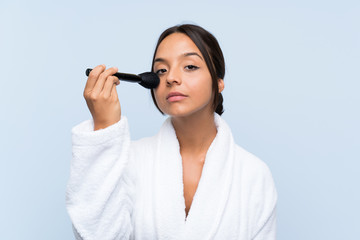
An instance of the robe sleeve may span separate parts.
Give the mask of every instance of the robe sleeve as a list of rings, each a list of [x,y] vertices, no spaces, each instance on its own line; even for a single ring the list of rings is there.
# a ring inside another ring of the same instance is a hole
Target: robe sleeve
[[[259,189],[258,195],[260,200],[258,205],[256,207],[258,211],[257,226],[257,230],[255,236],[251,239],[256,240],[276,240],[276,213],[277,197],[278,199],[277,193],[272,175],[267,165],[263,164],[263,166],[260,171],[261,172],[259,180],[261,183]]]
[[[106,128],[95,131],[93,129],[94,125],[92,120],[87,120],[72,128],[72,158],[69,179],[66,192],[66,207],[72,222],[73,231],[76,239],[80,240],[103,239],[101,240],[126,239],[131,239],[133,230],[132,214],[135,190],[135,178],[133,172],[134,167],[133,162],[129,159],[130,141],[127,119],[123,116],[120,121]]]
[[[274,208],[271,214],[263,226],[257,234],[253,240],[276,240],[276,208]]]

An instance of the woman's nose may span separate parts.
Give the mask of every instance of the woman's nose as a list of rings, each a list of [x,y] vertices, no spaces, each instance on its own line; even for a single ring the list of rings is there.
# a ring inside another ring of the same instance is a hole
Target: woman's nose
[[[171,70],[170,69],[167,75],[166,81],[167,85],[171,85],[176,84],[180,85],[181,83],[181,75],[179,71],[174,69]]]

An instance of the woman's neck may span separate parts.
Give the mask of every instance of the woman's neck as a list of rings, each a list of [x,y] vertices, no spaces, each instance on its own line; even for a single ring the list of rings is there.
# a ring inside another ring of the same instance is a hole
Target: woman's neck
[[[172,122],[179,142],[181,155],[205,155],[217,133],[214,117],[214,113],[213,112],[209,114],[197,114],[186,117],[172,117]]]

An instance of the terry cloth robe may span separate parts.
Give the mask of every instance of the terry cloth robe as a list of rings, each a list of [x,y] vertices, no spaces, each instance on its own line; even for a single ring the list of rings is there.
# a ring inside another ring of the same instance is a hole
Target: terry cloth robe
[[[272,176],[266,164],[250,153],[235,144],[229,127],[219,115],[214,114],[217,130],[217,134],[207,152],[200,180],[187,217],[185,211],[185,203],[183,191],[183,172],[179,144],[170,117],[166,120],[157,135],[135,141],[130,141],[127,118],[123,116],[120,121],[104,129],[93,131],[94,124],[91,119],[79,124],[72,129],[73,158],[71,164],[71,170],[66,193],[66,203],[76,239],[91,240],[136,239],[170,239],[193,240],[209,239],[269,240],[275,239],[276,218],[275,211],[277,195]]]

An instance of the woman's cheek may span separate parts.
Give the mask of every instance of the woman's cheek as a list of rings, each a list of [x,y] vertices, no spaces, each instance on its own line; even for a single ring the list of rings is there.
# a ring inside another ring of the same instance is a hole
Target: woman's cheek
[[[154,90],[155,99],[157,104],[160,109],[162,109],[163,105],[164,105],[164,101],[165,97],[163,96],[162,95],[162,88],[160,85],[158,88]]]

